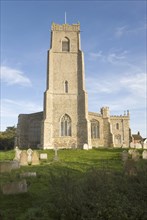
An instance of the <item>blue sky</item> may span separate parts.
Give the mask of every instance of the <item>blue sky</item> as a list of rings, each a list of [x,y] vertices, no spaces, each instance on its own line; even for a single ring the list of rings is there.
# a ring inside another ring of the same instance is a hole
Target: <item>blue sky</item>
[[[102,106],[109,106],[111,115],[123,115],[125,110],[129,110],[131,118],[130,125],[133,133],[140,131],[143,137],[147,136],[146,131],[146,123],[147,121],[146,114],[146,36],[147,20],[146,13],[146,1],[121,1],[116,1],[1,1],[1,130],[5,130],[7,126],[17,125],[17,118],[20,113],[31,113],[43,110],[43,94],[46,88],[46,59],[47,51],[50,46],[50,30],[52,22],[63,24],[65,10],[67,15],[67,23],[71,24],[80,22],[81,28],[81,43],[85,58],[85,66],[86,88],[88,95],[89,111],[99,112]]]

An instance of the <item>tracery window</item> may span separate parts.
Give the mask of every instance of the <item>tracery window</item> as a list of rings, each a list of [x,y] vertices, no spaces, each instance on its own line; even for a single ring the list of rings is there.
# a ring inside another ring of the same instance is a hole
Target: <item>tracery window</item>
[[[92,120],[91,123],[91,137],[92,139],[96,139],[100,137],[99,124],[100,123],[96,120]]]
[[[70,48],[70,42],[68,38],[66,36],[62,41],[62,51],[65,52],[69,52]]]
[[[115,135],[115,143],[117,144],[121,144],[121,135],[119,134],[117,135]]]
[[[61,136],[71,136],[71,121],[70,117],[66,114],[61,118]]]

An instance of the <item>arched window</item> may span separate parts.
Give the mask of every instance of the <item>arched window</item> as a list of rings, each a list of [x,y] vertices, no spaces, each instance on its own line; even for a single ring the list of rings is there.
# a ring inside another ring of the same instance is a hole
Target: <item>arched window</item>
[[[70,117],[66,114],[61,118],[61,136],[71,136],[71,121]]]
[[[119,130],[119,123],[116,123],[116,129]]]
[[[65,81],[64,87],[65,93],[68,93],[68,81]]]
[[[91,137],[92,139],[96,139],[100,137],[99,130],[99,122],[96,120],[92,120],[91,123]]]
[[[62,41],[62,51],[65,52],[69,52],[70,48],[70,42],[68,38],[66,36]]]

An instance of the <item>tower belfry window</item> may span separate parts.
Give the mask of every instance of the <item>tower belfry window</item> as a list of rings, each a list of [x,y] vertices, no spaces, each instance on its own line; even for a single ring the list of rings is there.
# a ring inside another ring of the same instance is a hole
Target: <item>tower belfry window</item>
[[[62,51],[65,52],[69,52],[70,49],[69,40],[66,36],[62,41]]]

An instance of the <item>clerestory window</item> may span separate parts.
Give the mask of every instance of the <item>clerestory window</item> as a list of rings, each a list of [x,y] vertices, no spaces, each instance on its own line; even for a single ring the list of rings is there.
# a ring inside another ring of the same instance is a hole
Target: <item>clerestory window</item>
[[[71,136],[71,121],[70,117],[66,114],[61,118],[61,136]]]

